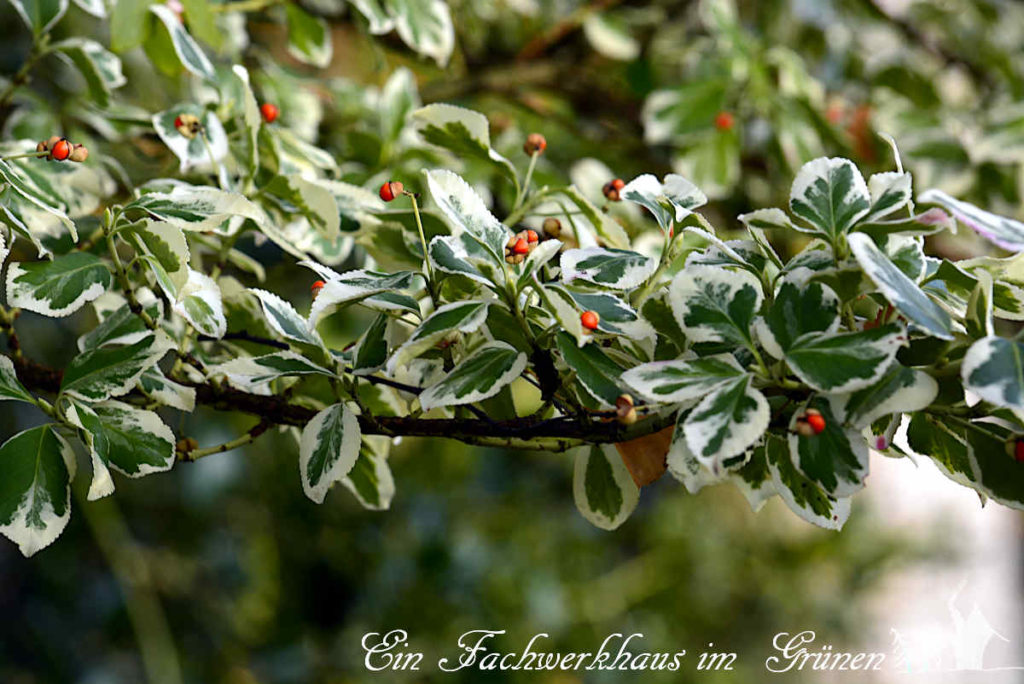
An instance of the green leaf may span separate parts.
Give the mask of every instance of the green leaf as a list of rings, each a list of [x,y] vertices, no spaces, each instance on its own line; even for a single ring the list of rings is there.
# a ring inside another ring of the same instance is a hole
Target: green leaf
[[[358,457],[354,465],[342,482],[353,494],[365,509],[378,511],[388,509],[395,492],[395,485],[387,459],[388,439],[364,437],[360,448]]]
[[[869,236],[861,233],[853,233],[847,237],[851,250],[864,271],[888,300],[909,320],[935,337],[949,340],[953,339],[952,324],[949,314],[937,304],[912,280],[899,269],[874,243]]]
[[[71,447],[57,432],[54,425],[44,425],[16,434],[0,446],[0,467],[5,475],[0,480],[0,533],[17,544],[24,557],[31,556],[54,541],[62,532],[70,517],[70,484],[75,472],[75,458]]]
[[[614,294],[602,292],[581,292],[557,285],[552,285],[545,289],[549,291],[557,291],[574,303],[575,307],[573,316],[578,324],[579,315],[585,311],[595,311],[599,317],[598,328],[593,332],[619,336],[635,341],[653,339],[656,333],[653,327],[622,299]],[[593,336],[588,334],[584,336],[589,339]]]
[[[860,222],[854,230],[868,234],[877,242],[882,242],[882,238],[889,235],[922,236],[932,235],[949,230],[953,230],[954,224],[952,217],[940,208],[932,208],[920,214],[898,219],[870,221],[866,220]]]
[[[968,349],[961,366],[961,374],[965,388],[975,393],[983,399],[998,406],[1016,409],[1024,409],[1024,343],[997,337],[987,337],[977,341]]]
[[[337,377],[334,373],[291,351],[281,351],[254,357],[238,357],[223,363],[211,366],[207,370],[209,375],[224,375],[231,384],[241,389],[252,392],[279,378],[307,375],[320,375],[332,378]]]
[[[923,371],[897,365],[874,384],[849,394],[831,396],[832,404],[836,414],[844,416],[844,423],[857,429],[865,428],[884,416],[901,413],[911,413],[928,407],[938,394],[938,384],[932,377]]]
[[[694,134],[710,132],[716,115],[726,106],[726,90],[732,85],[729,80],[722,78],[696,79],[676,89],[655,91],[649,95],[644,105],[642,115],[645,132],[645,139],[648,143],[685,142],[692,138]]]
[[[162,4],[154,4],[149,6],[149,10],[157,16],[164,26],[169,35],[173,45],[175,54],[183,67],[191,73],[212,83],[216,83],[216,74],[210,61],[186,30],[177,15],[168,7]]]
[[[870,211],[871,199],[868,188],[860,172],[852,162],[847,159],[822,157],[806,163],[800,170],[792,185],[790,196],[790,208],[793,214],[803,219],[819,233],[833,243],[841,235],[846,233]]]
[[[0,401],[9,400],[16,400],[30,403],[34,403],[34,399],[18,380],[12,360],[6,356],[0,355]]]
[[[446,337],[454,333],[468,334],[477,331],[486,320],[490,302],[482,300],[468,300],[444,305],[437,309],[421,323],[419,327],[411,333],[409,337],[394,353],[388,361],[388,374],[393,375],[398,367],[404,365],[410,360],[435,347]]]
[[[321,343],[319,335],[315,331],[310,329],[306,321],[295,309],[292,305],[275,294],[261,289],[249,289],[249,292],[259,299],[266,321],[275,332],[285,338],[297,342],[319,347]]]
[[[113,6],[111,13],[110,24],[111,47],[114,52],[122,53],[139,46],[147,39],[149,32],[148,14],[149,0],[118,0]]]
[[[39,36],[49,31],[64,15],[68,7],[68,0],[10,0],[11,4],[28,27],[33,31],[34,35]]]
[[[65,317],[106,292],[111,286],[111,274],[104,262],[98,257],[90,253],[75,251],[51,261],[27,263],[12,262],[8,267],[7,278],[7,297],[9,305],[21,308],[50,317]]]
[[[612,530],[620,526],[635,509],[639,499],[639,490],[630,475],[617,451],[609,445],[582,447],[575,456],[573,485],[574,499],[579,512],[590,522],[601,529]]]
[[[623,393],[620,384],[623,369],[603,352],[597,345],[587,345],[581,348],[569,333],[562,331],[556,335],[556,345],[558,350],[569,369],[575,372],[577,380],[591,397],[597,400],[601,408],[607,409],[613,407],[617,397]]]
[[[203,41],[216,50],[222,47],[226,33],[221,25],[216,21],[216,15],[212,9],[210,0],[181,0],[184,11],[184,17],[189,30],[199,39]]]
[[[876,221],[908,205],[912,195],[912,179],[911,174],[904,172],[885,172],[872,175],[867,182],[871,199],[871,205],[869,211],[862,221],[867,222]]]
[[[375,372],[384,366],[388,359],[390,335],[389,331],[391,318],[385,313],[380,313],[359,339],[352,352],[352,372],[356,375],[365,375]]]
[[[311,308],[308,321],[311,331],[324,316],[341,306],[365,299],[375,294],[411,289],[419,273],[401,272],[393,274],[379,273],[361,269],[346,272],[340,275],[313,262],[304,261],[298,263],[316,271],[324,278],[325,284],[318,294]]]
[[[16,163],[0,159],[0,179],[7,183],[10,189],[29,203],[57,218],[68,230],[76,242],[78,238],[75,226],[66,213],[66,204],[53,192],[48,192],[46,188],[39,186],[40,177],[31,175],[25,167]],[[3,211],[8,217],[12,217],[11,207],[5,206]]]
[[[994,335],[993,318],[993,284],[992,277],[986,272],[979,270],[976,274],[978,281],[971,293],[967,303],[964,319],[964,324],[968,334],[975,339]]]
[[[796,231],[813,233],[817,231],[793,223],[785,212],[778,208],[766,208],[747,213],[738,216],[738,220],[749,228],[755,228],[764,230],[771,229],[798,230]]]
[[[323,503],[328,491],[333,484],[347,476],[354,466],[359,456],[361,441],[361,432],[357,417],[348,407],[338,403],[322,410],[304,427],[300,441],[300,473],[304,492],[314,503]]]
[[[802,519],[823,528],[837,530],[841,529],[850,515],[850,498],[835,498],[828,495],[812,481],[803,476],[792,463],[786,443],[780,438],[770,433],[766,442],[766,455],[769,470],[776,490],[789,508]]]
[[[155,218],[165,221],[185,231],[201,232],[214,231],[228,236],[236,232],[225,225],[232,219],[247,218],[259,224],[263,223],[264,217],[259,208],[241,194],[206,186],[193,186],[175,183],[169,192],[147,192],[126,206],[125,210],[134,209],[143,210]]]
[[[248,71],[243,65],[233,65],[232,71],[237,80],[237,90],[240,101],[236,103],[241,113],[240,119],[246,133],[247,161],[248,168],[246,170],[249,176],[254,176],[259,168],[259,134],[262,124],[262,117],[259,107],[252,90],[250,76]],[[205,0],[192,0],[196,1],[205,3]]]
[[[768,428],[770,416],[769,406],[763,394],[752,386],[752,375],[742,374],[710,391],[688,415],[683,427],[687,445],[699,461],[703,463],[714,473],[719,472],[725,459],[742,453],[752,446]]]
[[[190,260],[190,251],[183,231],[177,226],[164,222],[144,220],[135,223],[120,231],[119,235],[128,241],[140,253],[152,256],[160,265],[169,282],[173,283],[175,293],[185,286],[189,276],[188,267]]]
[[[851,392],[872,385],[890,368],[900,347],[907,343],[906,329],[894,324],[857,332],[832,334],[828,333],[810,333],[799,337],[785,353],[785,358],[791,369],[803,382],[820,391],[834,393]]]
[[[915,452],[930,457],[942,473],[951,480],[965,486],[976,488],[979,477],[976,464],[972,458],[963,430],[956,428],[947,421],[923,412],[912,414],[907,431],[908,444]],[[1000,447],[1000,454],[1005,457],[1005,452]]]
[[[764,347],[774,358],[782,359],[800,336],[809,333],[821,333],[830,334],[836,332],[840,326],[839,311],[839,298],[830,288],[817,281],[806,283],[802,285],[792,280],[784,280],[778,289],[774,300],[762,319],[756,325],[758,336]]]
[[[147,335],[133,343],[122,347],[104,347],[86,351],[74,358],[65,371],[60,392],[88,401],[100,401],[125,394],[132,390],[145,371],[155,365],[175,344],[163,333]]]
[[[681,271],[673,280],[669,288],[669,301],[677,321],[689,340],[693,342],[730,342],[745,345],[751,345],[751,329],[754,318],[762,303],[761,283],[750,273],[743,271],[729,271],[718,267],[694,266]]]
[[[81,38],[72,38],[55,44],[53,48],[66,56],[76,67],[85,81],[91,97],[100,107],[105,108],[109,105],[111,91],[120,87],[126,83],[120,59],[93,40]]]
[[[455,33],[449,9],[444,0],[383,0],[393,20],[398,34],[403,42],[419,54],[432,58],[442,67],[446,66],[454,49]]]
[[[723,354],[690,360],[657,361],[643,364],[626,371],[622,376],[622,380],[644,399],[657,403],[670,403],[685,402],[700,399],[722,386],[734,381],[747,374],[731,355]]]
[[[479,112],[448,104],[436,103],[418,109],[410,114],[410,121],[426,142],[448,150],[461,158],[479,159],[497,166],[499,170],[515,183],[517,179],[517,174],[514,164],[491,147],[488,119]]]
[[[172,381],[165,376],[157,365],[146,370],[139,381],[139,387],[145,394],[161,404],[181,411],[190,412],[194,411],[196,402],[196,389]]]
[[[424,411],[455,405],[472,404],[495,395],[503,388],[521,375],[526,366],[527,356],[504,342],[492,341],[483,345],[457,364],[455,368],[441,380],[420,394],[419,401]]]
[[[465,276],[479,283],[489,286],[493,286],[492,282],[481,270],[482,265],[479,259],[474,259],[466,248],[465,241],[469,239],[465,236],[461,239],[451,236],[436,236],[430,242],[428,248],[429,257],[434,267],[443,272],[448,274]],[[493,259],[488,258],[488,262],[493,263]],[[480,247],[474,242],[474,246]]]
[[[135,315],[126,303],[106,315],[99,324],[83,335],[78,340],[78,350],[83,351],[107,345],[134,343],[150,333],[139,316]],[[143,310],[156,321],[163,317],[163,309],[161,300],[151,298],[143,303]]]
[[[952,213],[958,221],[969,226],[984,238],[1005,249],[1015,252],[1024,251],[1024,223],[983,210],[969,203],[956,199],[937,189],[930,189],[919,196],[920,203],[935,203],[944,207]]]
[[[481,245],[499,266],[503,263],[505,246],[512,233],[492,215],[482,200],[460,176],[448,170],[427,171],[427,183],[432,197],[447,219],[454,236],[465,233]]]
[[[857,430],[845,427],[825,397],[815,396],[794,413],[789,426],[790,432],[788,439],[790,455],[800,472],[809,480],[819,486],[829,495],[840,498],[850,496],[861,489],[868,472],[869,462],[868,448],[864,438]],[[797,421],[809,407],[820,411],[826,425],[823,432],[806,436],[799,434],[796,430]]]
[[[301,62],[320,68],[327,67],[331,60],[332,50],[331,35],[326,21],[322,18],[312,16],[295,3],[287,3],[285,7],[288,25],[288,53],[293,57]]]
[[[757,445],[752,451],[749,460],[738,470],[728,473],[727,477],[739,490],[755,513],[761,509],[768,499],[775,495],[777,491],[768,466],[766,453],[767,449],[766,441]]]
[[[657,265],[654,260],[634,251],[596,247],[567,250],[563,252],[560,261],[562,281],[567,284],[580,280],[611,289],[628,290],[635,288],[647,280],[654,272]]]
[[[974,488],[1001,504],[1020,510],[1024,508],[1024,466],[1005,453],[1004,441],[975,430],[967,430],[966,435],[971,457],[978,475],[978,483]]]
[[[656,177],[650,174],[645,174],[635,178],[622,188],[620,194],[622,199],[634,202],[650,210],[663,230],[667,231],[676,223],[683,221],[696,208],[706,204],[708,198],[692,182],[676,174],[665,175],[664,182],[659,182]]]
[[[114,492],[114,484],[109,471],[110,467],[133,479],[171,469],[175,461],[175,440],[173,434],[156,413],[115,401],[109,401],[89,406],[72,401],[66,415],[70,422],[81,429],[92,459],[93,477],[88,494],[89,501],[101,498]]]

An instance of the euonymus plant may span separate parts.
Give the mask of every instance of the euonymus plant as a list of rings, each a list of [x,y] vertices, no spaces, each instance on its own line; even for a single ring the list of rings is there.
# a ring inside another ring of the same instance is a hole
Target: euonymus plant
[[[253,442],[270,429],[291,431],[301,488],[316,503],[339,481],[368,509],[387,509],[395,490],[387,454],[397,437],[448,438],[479,445],[573,454],[575,501],[590,522],[609,529],[620,525],[637,505],[641,487],[668,471],[692,493],[718,481],[735,483],[755,509],[776,493],[807,522],[840,529],[868,475],[869,450],[907,457],[894,434],[904,423],[909,448],[932,458],[948,477],[1008,506],[1024,505],[1024,343],[998,334],[1024,318],[1024,266],[1017,257],[945,260],[925,254],[924,237],[967,225],[1005,251],[1024,252],[1024,226],[932,189],[916,194],[896,154],[896,170],[868,177],[847,159],[822,157],[804,164],[793,181],[788,206],[745,213],[732,225],[714,227],[700,211],[707,197],[682,175],[601,178],[591,186],[533,182],[547,144],[539,133],[522,138],[523,152],[499,152],[483,114],[447,104],[421,106],[410,72],[399,69],[365,106],[376,114],[382,156],[404,150],[403,176],[348,183],[340,160],[277,120],[289,110],[258,98],[245,66],[214,65],[168,6],[152,5],[137,31],[167,31],[167,50],[147,42],[153,62],[175,60],[199,82],[194,98],[163,111],[110,114],[129,129],[154,135],[178,160],[177,168],[136,183],[113,160],[57,135],[41,140],[7,139],[0,146],[0,253],[6,272],[0,327],[9,348],[0,357],[0,399],[32,404],[45,420],[0,445],[0,531],[29,556],[53,541],[67,524],[78,453],[88,462],[90,500],[114,493],[113,471],[136,478]],[[119,58],[91,39],[50,42],[47,33],[67,7],[18,2],[19,11],[38,37],[32,59],[59,51],[82,76],[100,107],[125,83]],[[23,316],[62,318],[84,310],[89,330],[66,344],[76,352],[63,369],[42,365],[18,330]],[[204,446],[170,428],[175,414],[201,407],[249,415],[253,426],[228,443]],[[263,287],[264,267],[246,248],[269,243],[284,252],[311,296],[292,301]],[[385,3],[379,32],[396,31],[413,48],[444,62],[451,49],[444,21],[437,35],[410,31],[400,3]],[[330,45],[317,19],[287,5],[293,51],[316,65]],[[348,316],[368,316],[358,337],[339,341],[322,322]],[[793,233],[804,233],[799,252],[784,260],[772,244],[793,243]],[[26,78],[26,70],[0,97],[5,108]],[[498,202],[484,178],[503,187],[509,202]],[[348,268],[358,244],[362,268]],[[440,12],[445,3],[411,3]]]

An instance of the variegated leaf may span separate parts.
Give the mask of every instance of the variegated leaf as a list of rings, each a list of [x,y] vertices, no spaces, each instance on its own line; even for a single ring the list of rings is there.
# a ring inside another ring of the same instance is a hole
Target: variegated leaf
[[[396,368],[434,347],[449,334],[456,333],[468,334],[476,331],[486,321],[489,302],[480,300],[469,300],[447,304],[440,307],[424,320],[417,329],[412,332],[409,337],[394,353],[387,363],[388,373],[393,376]]]
[[[794,465],[785,441],[780,437],[768,434],[765,455],[776,491],[791,510],[802,519],[823,528],[837,530],[842,528],[849,516],[851,508],[849,498],[838,498],[827,495],[817,484],[804,477]]]
[[[132,344],[121,347],[106,346],[85,351],[74,358],[65,371],[60,392],[88,401],[100,401],[125,394],[132,390],[146,370],[152,367],[169,351],[175,346],[168,336],[161,332],[148,334]]]
[[[441,407],[475,403],[495,395],[503,388],[521,375],[526,366],[527,360],[526,355],[504,342],[492,341],[483,345],[457,364],[454,369],[441,380],[423,391],[419,397],[421,407],[426,411]]]
[[[1024,343],[998,337],[986,337],[977,341],[968,349],[961,366],[961,374],[965,388],[972,391],[986,401],[996,405],[1014,409],[1024,409]]]
[[[478,112],[449,104],[435,103],[416,110],[410,116],[410,120],[424,140],[431,144],[449,150],[459,157],[477,158],[494,164],[512,180],[517,176],[515,168],[511,162],[492,148],[489,133],[489,124],[486,116]]]
[[[617,290],[627,290],[635,288],[647,280],[655,271],[657,264],[655,260],[634,251],[596,247],[567,250],[563,252],[560,260],[561,276],[564,283],[569,284],[576,280],[581,280],[599,286]]]
[[[790,195],[790,208],[793,214],[807,222],[817,232],[833,242],[841,235],[846,233],[870,211],[871,201],[868,187],[859,171],[851,161],[839,158],[826,158],[822,157],[808,162],[801,168],[792,185]]]
[[[697,458],[690,449],[686,442],[684,431],[685,420],[688,416],[688,411],[680,411],[676,422],[670,447],[666,460],[668,471],[683,484],[688,493],[695,494],[705,487],[722,481],[726,476],[725,472],[714,473]]]
[[[821,392],[838,393],[857,391],[874,383],[890,368],[900,347],[906,344],[907,336],[904,328],[895,324],[891,324],[867,330],[848,333],[809,333],[801,336],[786,350],[785,359],[795,374],[805,383]]]
[[[454,236],[465,233],[479,243],[492,257],[495,264],[502,264],[505,246],[512,233],[493,216],[479,196],[459,175],[447,170],[433,170],[426,173],[427,182],[431,195],[446,218]]]
[[[932,377],[923,371],[896,365],[893,369],[872,385],[848,394],[839,394],[830,396],[835,414],[843,417],[846,424],[858,429],[866,427],[884,416],[899,413],[910,413],[924,409],[932,403],[938,392],[938,384]]]
[[[348,474],[342,479],[342,483],[357,499],[365,509],[378,511],[388,509],[395,492],[395,483],[388,463],[387,454],[391,442],[386,438],[363,437],[357,460]]]
[[[212,278],[205,274],[189,268],[186,283],[177,294],[177,300],[173,306],[174,311],[183,317],[197,330],[204,335],[218,339],[226,333],[227,325],[220,288]]]
[[[14,262],[9,265],[7,275],[7,298],[9,305],[18,307],[50,317],[63,317],[73,313],[86,303],[96,299],[110,288],[112,280],[108,267],[100,258],[90,253],[77,251],[60,256],[52,261],[30,262]]]
[[[388,359],[390,344],[390,325],[391,317],[385,313],[377,314],[375,319],[360,337],[352,351],[352,362],[351,367],[354,375],[367,375],[375,372],[384,366]]]
[[[622,394],[621,377],[624,370],[595,344],[587,345],[581,348],[567,332],[559,332],[555,338],[557,348],[567,366],[576,373],[576,379],[587,393],[597,401],[600,407],[605,409],[613,407],[617,397]]]
[[[191,73],[212,83],[216,83],[216,73],[209,59],[187,31],[179,18],[169,6],[162,4],[153,4],[148,7],[161,21],[169,34],[175,52],[182,66]]]
[[[752,376],[744,373],[722,384],[708,393],[688,415],[683,427],[686,442],[693,454],[713,472],[719,472],[724,460],[744,452],[756,442],[768,428],[770,416],[768,403],[763,394],[752,386]]]
[[[250,391],[258,388],[278,378],[295,376],[316,374],[328,377],[335,377],[334,373],[310,361],[301,355],[288,351],[282,351],[255,357],[240,357],[208,368],[208,375],[224,375],[232,385]]]
[[[203,232],[214,231],[224,235],[231,234],[233,230],[228,224],[233,219],[249,219],[259,224],[265,219],[259,208],[242,195],[211,187],[175,184],[166,191],[147,192],[129,204],[124,209],[141,209],[156,218],[165,221],[185,231]]]
[[[412,289],[418,282],[419,274],[411,272],[401,272],[393,274],[380,273],[361,269],[338,274],[313,262],[299,262],[316,271],[325,279],[325,284],[318,294],[312,305],[308,320],[309,329],[314,329],[324,316],[340,307],[359,301],[378,294]]]
[[[1014,252],[1024,251],[1024,223],[983,210],[969,203],[952,197],[941,190],[931,189],[919,195],[919,202],[940,204],[952,213],[958,221],[967,225],[983,237],[999,246]]]
[[[308,13],[297,4],[288,2],[285,6],[288,28],[288,53],[296,59],[302,62],[319,68],[323,68],[329,65],[333,53],[330,29],[326,21],[321,17],[316,17]]]
[[[805,477],[819,486],[829,495],[839,498],[848,497],[861,489],[868,473],[869,461],[868,447],[859,431],[844,426],[839,416],[834,413],[828,399],[817,395],[795,412],[790,423],[790,433],[788,439],[790,455],[793,462]],[[807,436],[798,433],[796,429],[797,421],[809,407],[818,410],[825,422],[825,429],[820,433]]]
[[[31,394],[27,391],[18,379],[12,360],[6,356],[0,355],[0,401],[9,400],[14,400],[34,403],[34,399]]]
[[[579,512],[590,522],[601,529],[612,530],[620,526],[635,509],[639,499],[639,489],[634,482],[617,451],[609,445],[596,445],[579,449],[575,458],[573,484],[574,499]]]
[[[295,309],[291,304],[275,294],[264,290],[252,288],[248,291],[259,299],[267,323],[275,332],[285,338],[297,342],[317,346],[321,345],[320,337],[315,331],[310,329],[306,321]]]
[[[622,375],[622,380],[646,400],[658,403],[673,403],[697,400],[706,396],[723,385],[734,381],[746,373],[731,355],[724,354],[689,360],[658,361],[642,364],[627,371]]]
[[[446,66],[454,49],[455,33],[450,12],[447,3],[443,0],[383,0],[394,23],[395,29],[404,43],[418,53],[432,58],[442,67]]]
[[[816,281],[801,285],[791,280],[784,280],[776,293],[774,300],[762,319],[758,320],[756,326],[759,338],[766,351],[779,360],[784,358],[786,350],[791,348],[799,337],[808,333],[833,334],[839,327],[839,298],[830,288]]]
[[[736,343],[746,345],[752,344],[751,331],[754,318],[762,303],[761,283],[747,271],[734,272],[715,267],[695,266],[679,272],[669,287],[669,301],[677,321],[689,340],[696,342],[715,341]]]
[[[122,73],[121,60],[96,41],[84,38],[77,37],[65,40],[53,45],[53,49],[64,55],[73,63],[84,79],[91,97],[101,108],[108,107],[111,91],[125,84],[126,80]]]
[[[661,183],[652,174],[644,174],[634,179],[624,186],[620,192],[622,199],[634,202],[650,210],[663,230],[667,231],[676,223],[683,221],[696,208],[706,204],[708,198],[691,182],[678,174],[668,174]]]
[[[359,456],[361,441],[361,432],[357,416],[346,406],[339,403],[324,409],[315,415],[302,431],[300,442],[300,474],[304,492],[314,503],[323,503],[329,489],[334,483],[343,479],[351,472]]]

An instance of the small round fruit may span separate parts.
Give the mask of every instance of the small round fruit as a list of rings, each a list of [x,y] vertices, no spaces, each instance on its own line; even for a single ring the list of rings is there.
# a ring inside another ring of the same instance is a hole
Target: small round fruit
[[[277,120],[280,112],[279,108],[275,105],[271,103],[263,103],[260,107],[260,111],[263,119],[266,123],[270,124]]]
[[[600,318],[598,313],[589,309],[581,314],[581,323],[584,328],[588,330],[595,330],[599,327]]]
[[[194,139],[202,128],[202,125],[198,117],[192,114],[186,113],[182,113],[175,118],[174,123],[175,127],[179,134],[189,139]]]
[[[325,286],[325,282],[322,280],[317,280],[312,284],[310,288],[312,296],[315,300],[316,297],[323,288]]]
[[[620,191],[624,188],[625,184],[623,180],[619,178],[617,178],[610,181],[603,186],[602,191],[605,197],[610,201],[620,201]]]
[[[517,255],[524,255],[529,253],[530,249],[527,240],[523,238],[519,238],[514,245],[512,249],[513,253]]]
[[[524,151],[527,155],[542,154],[546,149],[547,144],[544,136],[538,133],[530,133],[527,137],[523,147]]]
[[[46,141],[41,141],[37,143],[36,151],[41,153],[42,152],[47,152],[48,150]]]
[[[805,414],[804,418],[815,434],[820,434],[826,429],[826,423],[825,419],[820,412],[814,409],[808,409]]]
[[[75,144],[69,157],[70,161],[75,162],[83,162],[87,160],[89,153],[87,148],[82,144]]]
[[[731,131],[735,122],[733,113],[726,111],[721,111],[716,115],[714,124],[717,129],[721,131]]]
[[[536,231],[531,229],[526,231],[526,236],[528,243],[536,243],[539,241],[539,237]]]
[[[543,220],[542,228],[545,235],[549,238],[559,238],[561,233],[561,222],[556,218],[552,217],[548,217]]]
[[[54,145],[51,151],[51,157],[58,161],[64,161],[69,158],[73,150],[72,144],[64,138],[62,138]]]
[[[379,193],[381,199],[386,202],[390,202],[403,193],[404,187],[401,182],[393,181],[387,181],[381,187]]]

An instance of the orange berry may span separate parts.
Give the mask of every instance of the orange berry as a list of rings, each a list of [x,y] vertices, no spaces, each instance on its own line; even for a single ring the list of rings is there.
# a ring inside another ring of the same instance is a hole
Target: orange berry
[[[532,133],[527,136],[523,149],[525,153],[530,156],[543,153],[546,149],[547,144],[544,136],[538,133]]]
[[[260,107],[260,111],[263,119],[266,123],[271,124],[278,118],[280,111],[278,107],[271,103],[263,103]]]
[[[804,418],[815,434],[819,434],[824,431],[826,427],[826,423],[825,419],[820,412],[814,409],[809,409],[805,412]]]
[[[52,158],[58,161],[66,161],[71,154],[73,150],[72,144],[63,138],[52,147],[51,154]]]
[[[734,118],[733,114],[727,111],[721,111],[715,116],[714,124],[717,129],[721,131],[731,131],[734,125]]]
[[[315,298],[323,288],[325,286],[325,282],[322,280],[317,280],[312,284],[310,289],[313,297]]]
[[[519,238],[514,245],[512,249],[513,253],[517,255],[526,255],[529,251],[529,246],[526,239]]]
[[[381,199],[386,202],[390,202],[403,193],[404,187],[401,182],[393,181],[387,181],[381,187],[379,193]]]
[[[621,201],[620,192],[625,185],[624,181],[620,178],[616,178],[605,184],[602,189],[604,196],[610,201]]]
[[[537,232],[531,229],[526,231],[527,241],[530,243],[536,243],[540,240]]]
[[[598,313],[589,309],[581,314],[581,323],[583,327],[589,330],[595,330],[599,327],[600,318]]]

